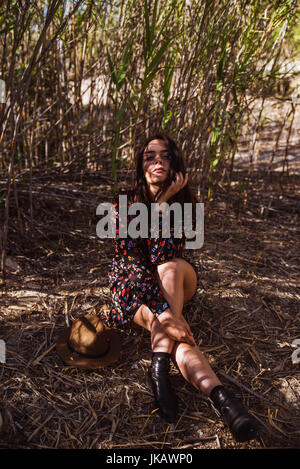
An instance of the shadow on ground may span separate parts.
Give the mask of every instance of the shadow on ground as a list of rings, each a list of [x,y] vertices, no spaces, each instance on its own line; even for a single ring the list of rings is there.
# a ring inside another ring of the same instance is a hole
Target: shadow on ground
[[[205,240],[203,249],[185,253],[198,270],[200,279],[196,295],[184,309],[198,343],[222,381],[241,398],[258,420],[262,439],[248,443],[235,443],[223,423],[213,412],[206,398],[185,382],[174,367],[171,373],[180,403],[180,417],[176,425],[170,427],[155,415],[151,394],[146,385],[146,373],[151,357],[150,341],[146,332],[134,331],[121,332],[122,352],[118,364],[98,371],[85,371],[64,366],[55,350],[55,342],[62,329],[85,311],[101,315],[110,298],[107,275],[113,252],[111,241],[97,239],[95,233],[97,205],[109,191],[104,179],[87,176],[76,186],[79,192],[67,199],[55,197],[61,187],[66,195],[73,186],[66,177],[49,177],[47,190],[53,196],[43,195],[42,183],[34,198],[33,222],[25,211],[20,227],[17,216],[12,218],[6,282],[1,286],[0,307],[0,335],[6,344],[6,361],[1,370],[1,408],[4,424],[0,439],[2,448],[101,448],[105,449],[136,448],[178,448],[182,449],[300,447],[300,364],[292,364],[293,341],[300,338],[299,283],[298,271],[299,249],[297,234],[299,227],[299,176],[283,177],[276,173],[247,175],[241,171],[239,179],[244,195],[239,198],[234,181],[229,192],[221,189],[215,200],[205,208]],[[26,193],[19,202],[26,207]]]

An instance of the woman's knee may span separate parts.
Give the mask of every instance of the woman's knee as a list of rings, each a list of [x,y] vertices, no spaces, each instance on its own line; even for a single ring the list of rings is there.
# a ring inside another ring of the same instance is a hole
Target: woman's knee
[[[186,365],[190,358],[190,351],[194,351],[195,347],[183,342],[176,342],[172,350],[172,359],[175,365],[177,366],[181,366]]]
[[[197,281],[197,275],[194,269],[189,262],[184,259],[180,258],[172,258],[171,260],[165,263],[161,264],[157,266],[157,273],[160,280],[162,282],[167,278],[173,280],[174,282],[179,279],[183,282],[183,286],[186,293],[186,300],[190,299],[196,291]]]
[[[137,310],[133,318],[133,321],[138,325],[148,330],[149,331],[151,330],[153,321],[154,321],[155,317],[151,310],[149,309],[147,305],[143,304],[137,309]]]
[[[161,279],[165,277],[166,275],[171,276],[182,276],[183,278],[185,271],[185,265],[186,261],[184,259],[180,258],[173,258],[168,261],[164,263],[157,266],[157,272],[160,278]]]

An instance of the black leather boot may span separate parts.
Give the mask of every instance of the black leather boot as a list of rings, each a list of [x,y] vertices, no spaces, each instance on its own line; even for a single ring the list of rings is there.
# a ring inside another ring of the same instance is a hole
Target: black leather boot
[[[169,422],[174,422],[176,420],[178,409],[178,405],[176,396],[171,386],[169,377],[170,365],[170,354],[161,352],[157,352],[152,354],[152,362],[148,372],[148,381],[152,388],[154,395],[156,404],[159,409],[159,415],[165,420]]]
[[[244,442],[257,438],[257,427],[254,419],[247,411],[241,402],[229,391],[225,387],[220,385],[215,387],[211,392],[209,398],[212,404],[212,405],[218,416],[222,416],[225,422],[228,426],[233,436],[237,442]]]

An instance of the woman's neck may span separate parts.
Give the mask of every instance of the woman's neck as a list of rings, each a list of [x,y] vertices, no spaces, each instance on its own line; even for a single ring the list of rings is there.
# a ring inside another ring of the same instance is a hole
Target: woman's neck
[[[148,187],[148,191],[149,189],[150,196],[153,202],[155,199],[155,197],[160,188],[158,185],[154,185],[150,184],[152,185],[149,184]]]

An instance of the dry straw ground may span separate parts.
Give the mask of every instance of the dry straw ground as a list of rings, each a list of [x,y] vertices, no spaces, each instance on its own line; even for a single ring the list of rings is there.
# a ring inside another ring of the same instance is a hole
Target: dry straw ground
[[[55,342],[62,329],[83,312],[101,313],[101,308],[109,302],[107,273],[112,256],[112,243],[95,238],[95,207],[109,191],[105,175],[82,175],[74,181],[69,175],[35,176],[34,223],[22,236],[18,234],[18,219],[14,219],[6,284],[1,286],[0,309],[0,337],[6,341],[6,364],[1,366],[1,408],[4,424],[0,437],[0,448],[101,448],[105,449],[164,448],[196,449],[219,448],[300,448],[300,364],[292,364],[293,341],[300,338],[299,279],[299,171],[291,171],[289,176],[274,172],[268,176],[256,170],[251,177],[242,171],[228,194],[220,187],[215,201],[206,207],[205,245],[200,251],[187,253],[199,271],[199,283],[196,295],[185,308],[185,314],[191,324],[196,340],[225,384],[239,396],[258,420],[261,432],[261,440],[248,443],[236,443],[223,423],[213,412],[206,398],[185,382],[173,367],[172,378],[180,403],[180,416],[176,425],[170,427],[155,415],[151,393],[147,390],[145,377],[151,354],[149,337],[145,331],[121,332],[122,350],[119,362],[114,366],[97,371],[85,371],[64,366],[55,350]],[[291,154],[299,153],[299,145],[290,149]],[[22,197],[29,197],[25,190]]]

